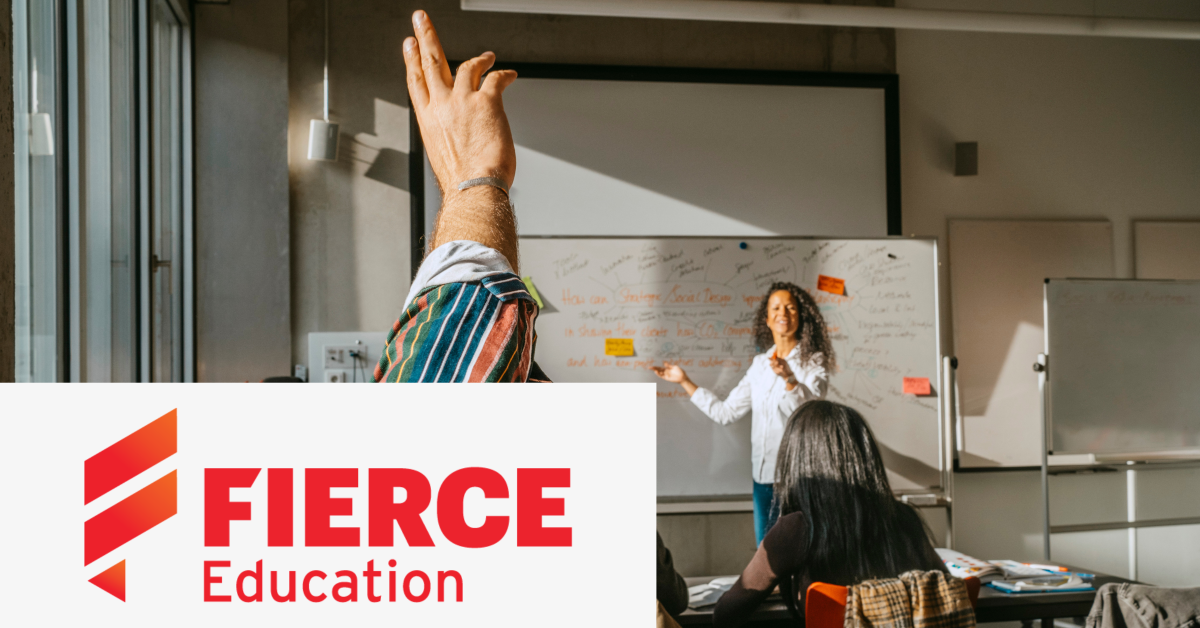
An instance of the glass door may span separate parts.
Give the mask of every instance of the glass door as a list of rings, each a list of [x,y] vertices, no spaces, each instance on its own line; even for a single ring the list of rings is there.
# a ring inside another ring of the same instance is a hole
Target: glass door
[[[151,365],[150,369],[152,382],[180,382],[184,378],[183,237],[184,175],[182,109],[182,77],[181,22],[166,0],[152,0],[149,43],[150,149],[151,188],[150,193],[150,235]]]
[[[94,382],[127,382],[136,380],[136,243],[135,60],[134,0],[87,0],[78,5],[82,18],[80,25],[80,124],[79,211],[81,226],[79,275],[82,288],[77,307],[82,310],[79,380]]]

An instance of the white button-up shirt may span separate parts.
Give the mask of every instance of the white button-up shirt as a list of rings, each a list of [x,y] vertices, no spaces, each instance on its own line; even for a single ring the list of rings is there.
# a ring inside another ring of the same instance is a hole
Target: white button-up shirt
[[[755,356],[747,373],[723,401],[707,388],[698,388],[691,397],[692,403],[721,426],[737,421],[750,411],[752,415],[752,470],[754,481],[768,485],[774,482],[776,460],[784,430],[792,413],[807,400],[825,398],[828,383],[823,357],[818,353],[802,364],[799,344],[785,358],[799,384],[791,391],[787,391],[787,381],[775,373],[770,366],[770,359],[776,350],[774,346],[762,354]]]

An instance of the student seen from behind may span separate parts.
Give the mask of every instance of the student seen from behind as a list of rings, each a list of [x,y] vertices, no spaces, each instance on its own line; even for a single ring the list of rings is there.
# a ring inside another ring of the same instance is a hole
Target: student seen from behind
[[[819,400],[806,402],[789,419],[779,450],[774,487],[781,515],[734,586],[718,602],[714,612],[714,626],[732,626],[742,624],[778,584],[784,600],[796,618],[803,617],[803,595],[810,583],[818,581],[847,587],[871,579],[894,578],[910,570],[947,571],[930,542],[926,527],[914,509],[894,498],[874,436],[863,417],[853,409],[833,402]]]

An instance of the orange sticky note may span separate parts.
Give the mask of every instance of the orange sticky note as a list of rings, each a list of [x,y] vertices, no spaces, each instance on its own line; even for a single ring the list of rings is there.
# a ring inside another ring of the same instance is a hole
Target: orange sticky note
[[[845,284],[844,280],[823,275],[819,275],[817,288],[819,290],[834,294],[841,295],[845,295]]]
[[[902,392],[906,394],[923,395],[927,395],[931,394],[931,386],[929,378],[921,377],[903,377],[903,388]]]
[[[605,341],[605,354],[609,356],[628,357],[634,355],[633,338],[607,338]]]

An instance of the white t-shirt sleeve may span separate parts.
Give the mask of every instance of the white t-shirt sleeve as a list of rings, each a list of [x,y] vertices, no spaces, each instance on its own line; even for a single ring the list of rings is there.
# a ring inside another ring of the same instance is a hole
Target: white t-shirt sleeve
[[[488,276],[513,272],[511,264],[501,253],[478,242],[466,240],[459,240],[443,244],[430,253],[422,262],[414,278],[402,309],[407,309],[410,303],[424,290],[430,287],[452,283],[461,283],[479,281]]]

